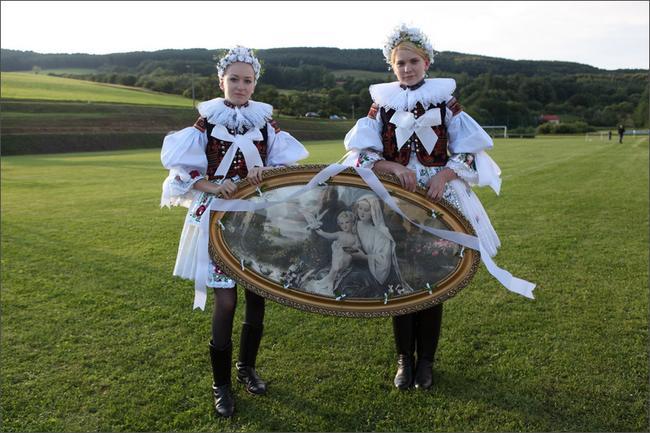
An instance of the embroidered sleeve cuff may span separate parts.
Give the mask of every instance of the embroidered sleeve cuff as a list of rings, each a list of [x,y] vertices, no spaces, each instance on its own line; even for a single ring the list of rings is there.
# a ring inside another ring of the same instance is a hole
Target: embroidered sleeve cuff
[[[445,166],[455,171],[456,175],[471,185],[476,185],[478,182],[478,175],[474,159],[474,154],[468,153],[452,154]]]
[[[165,180],[163,184],[163,191],[161,199],[161,206],[183,206],[188,207],[195,194],[193,187],[195,183],[204,178],[202,174],[197,170],[186,170],[174,168],[170,170],[170,174]]]
[[[359,167],[372,169],[375,163],[384,159],[379,153],[371,150],[365,150],[359,151],[359,155],[356,162],[356,167]]]

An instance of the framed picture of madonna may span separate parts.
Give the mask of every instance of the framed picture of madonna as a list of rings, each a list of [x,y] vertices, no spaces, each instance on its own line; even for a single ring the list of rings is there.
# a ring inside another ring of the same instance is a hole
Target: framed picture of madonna
[[[307,165],[266,170],[261,188],[257,188],[242,179],[235,198],[254,203],[255,211],[215,211],[210,219],[210,255],[222,270],[242,286],[272,300],[299,309],[324,314],[354,317],[373,317],[403,314],[426,308],[452,297],[468,284],[475,273],[480,259],[479,252],[462,246],[449,239],[444,233],[455,232],[474,236],[472,228],[465,218],[448,203],[443,201],[433,203],[427,200],[425,190],[420,188],[415,192],[407,192],[392,175],[379,175],[378,180],[397,206],[389,206],[386,196],[379,196],[353,168],[347,168],[317,184],[312,180],[326,165]]]

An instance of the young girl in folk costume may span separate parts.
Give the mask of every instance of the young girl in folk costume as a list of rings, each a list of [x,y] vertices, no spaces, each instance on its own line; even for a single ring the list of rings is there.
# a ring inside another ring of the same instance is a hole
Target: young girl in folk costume
[[[260,63],[250,49],[238,45],[221,58],[217,66],[220,82],[225,98],[212,99],[198,105],[199,118],[194,125],[167,136],[164,140],[161,156],[163,166],[171,171],[164,183],[161,205],[183,205],[189,208],[181,236],[174,274],[195,281],[196,292],[195,307],[204,308],[206,286],[214,289],[214,305],[212,321],[212,339],[209,344],[213,376],[214,404],[218,415],[230,417],[234,410],[234,402],[231,391],[232,327],[237,298],[236,284],[208,257],[208,227],[210,202],[217,194],[229,199],[237,189],[233,180],[246,178],[256,186],[262,181],[262,171],[269,166],[289,165],[308,156],[306,149],[290,135],[278,129],[272,119],[272,106],[251,100],[261,69]],[[255,362],[262,334],[265,305],[263,298],[245,289],[246,308],[240,343],[239,359],[236,364],[238,381],[244,384],[248,393],[265,394],[266,384],[255,371]]]
[[[349,153],[346,163],[396,175],[405,189],[415,191],[417,185],[427,188],[427,196],[432,202],[443,198],[459,209],[472,225],[482,245],[491,257],[495,255],[500,242],[480,202],[471,189],[473,185],[490,185],[498,194],[500,186],[500,169],[484,151],[493,147],[492,140],[478,124],[463,111],[452,95],[455,89],[455,80],[446,78],[426,79],[426,72],[435,56],[428,39],[420,30],[400,25],[390,34],[382,52],[399,81],[369,86],[373,103],[367,117],[360,119],[352,130],[345,136],[345,146]],[[417,388],[429,388],[432,384],[432,366],[440,333],[443,305],[439,304],[420,312],[393,317],[393,326],[398,356],[398,367],[394,382],[397,388],[406,389],[414,383]],[[417,367],[413,358],[417,352]]]

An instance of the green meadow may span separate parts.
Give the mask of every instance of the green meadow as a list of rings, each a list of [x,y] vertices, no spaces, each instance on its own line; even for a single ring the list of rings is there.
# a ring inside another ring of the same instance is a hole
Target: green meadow
[[[0,102],[0,123],[2,127],[2,155],[7,155],[109,150],[139,149],[158,147],[165,134],[193,124],[198,114],[191,100],[179,96],[152,92],[137,88],[26,73],[3,73],[1,77],[2,87],[2,98]],[[277,113],[275,117],[282,129],[289,130],[299,140],[324,140],[343,137],[354,124],[352,120],[340,121],[325,119],[294,118]]]
[[[160,166],[159,149],[104,152],[5,156],[1,162],[2,295],[1,390],[2,431],[597,431],[649,431],[648,322],[648,137],[626,137],[624,145],[579,137],[539,138],[528,140],[497,140],[491,154],[502,169],[503,185],[500,197],[485,189],[477,190],[503,243],[495,262],[515,275],[537,283],[535,301],[508,292],[481,267],[469,285],[445,304],[442,334],[434,368],[433,390],[397,392],[393,385],[395,356],[390,319],[354,319],[323,316],[268,302],[265,333],[258,359],[258,371],[269,383],[268,395],[254,398],[235,382],[236,414],[231,420],[217,419],[212,408],[208,341],[210,337],[211,309],[192,311],[193,283],[171,277],[185,210],[159,208],[161,183],[168,173]],[[330,163],[342,156],[341,141],[307,142],[311,163]],[[244,300],[241,292],[234,333],[239,335]]]
[[[155,92],[134,87],[101,83],[29,73],[13,72],[5,72],[0,75],[2,99],[22,99],[88,102],[117,103],[161,106],[192,107],[192,100],[180,96]]]

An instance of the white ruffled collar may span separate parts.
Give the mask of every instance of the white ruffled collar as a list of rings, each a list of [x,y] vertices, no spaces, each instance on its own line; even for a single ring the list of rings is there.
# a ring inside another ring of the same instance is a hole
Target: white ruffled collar
[[[248,101],[247,105],[240,107],[226,105],[224,98],[216,98],[211,100],[200,103],[197,108],[201,116],[207,118],[207,121],[212,124],[220,124],[229,129],[233,129],[239,131],[262,128],[272,117],[273,107],[268,104],[251,100]]]
[[[454,79],[448,78],[434,78],[432,79],[426,79],[423,85],[414,90],[406,89],[401,88],[399,82],[384,83],[371,85],[369,89],[372,100],[380,106],[390,109],[411,111],[419,101],[426,108],[431,104],[435,105],[449,100],[456,87],[456,83]]]

